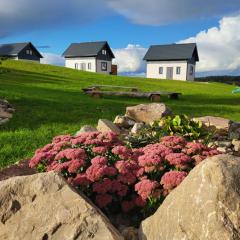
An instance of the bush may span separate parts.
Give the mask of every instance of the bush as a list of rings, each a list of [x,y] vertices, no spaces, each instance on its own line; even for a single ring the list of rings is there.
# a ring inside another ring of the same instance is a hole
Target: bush
[[[147,125],[137,134],[128,136],[127,142],[130,147],[141,147],[145,146],[150,143],[157,143],[161,137],[171,135],[177,135],[182,136],[191,141],[201,139],[205,141],[205,144],[211,138],[211,134],[204,128],[201,122],[196,122],[189,118],[185,115],[177,115],[173,116],[168,116],[163,118],[159,121],[155,121],[154,123]]]
[[[37,150],[34,156],[30,161],[29,166],[40,171],[60,171],[67,181],[85,194],[108,215],[120,213],[134,213],[141,220],[153,213],[171,190],[180,184],[194,166],[207,157],[218,154],[219,152],[200,143],[187,142],[183,137],[175,136],[171,136],[163,137],[159,143],[155,144],[151,144],[139,149],[132,149],[125,146],[119,139],[117,135],[111,132],[107,133],[94,132],[92,133],[83,133],[75,137],[68,135],[55,137],[51,143],[42,148]]]

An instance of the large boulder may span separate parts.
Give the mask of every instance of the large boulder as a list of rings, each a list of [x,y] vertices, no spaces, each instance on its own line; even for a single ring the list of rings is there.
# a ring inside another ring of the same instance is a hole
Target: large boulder
[[[88,201],[69,186],[61,176],[54,172],[37,174],[30,176],[16,177],[0,182],[0,240],[31,240],[35,239],[50,240],[67,240],[71,239],[82,240],[86,240],[90,239],[99,240],[105,239],[108,240],[113,239],[120,240],[122,237],[101,212]]]
[[[150,104],[142,104],[135,106],[131,106],[126,108],[126,114],[124,114],[137,122],[139,122],[150,123],[160,119],[165,116],[169,115],[172,113],[171,111],[165,104],[161,103],[152,103]]]
[[[120,130],[114,123],[109,120],[105,119],[99,119],[97,127],[97,130],[100,132],[113,132],[119,134],[120,134],[121,131]]]
[[[230,122],[229,127],[229,139],[235,139],[240,140],[240,122]]]
[[[82,127],[81,128],[75,135],[76,136],[77,136],[83,133],[92,132],[97,132],[97,129],[96,128],[91,126],[92,125],[85,125]]]
[[[140,240],[179,240],[183,239],[188,240],[240,240],[240,158],[229,155],[218,155],[204,161],[192,170],[187,178],[181,184],[181,185],[171,192],[154,215],[142,222],[139,232]]]

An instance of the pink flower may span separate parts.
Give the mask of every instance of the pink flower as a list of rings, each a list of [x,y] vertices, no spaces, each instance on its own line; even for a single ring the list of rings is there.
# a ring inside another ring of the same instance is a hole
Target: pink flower
[[[53,141],[53,145],[54,144],[64,141],[68,141],[67,142],[71,140],[72,139],[71,135],[62,135],[54,137]]]
[[[123,175],[119,174],[121,175],[118,175],[118,179],[117,177],[118,181],[119,181],[126,184],[131,185],[135,183],[137,179],[135,175],[133,173],[129,172],[130,173],[127,173]]]
[[[80,148],[76,148],[72,149],[73,148],[69,148],[61,151],[56,155],[55,160],[67,159],[71,160],[78,159],[84,159],[86,158],[86,154],[84,150]]]
[[[119,155],[121,159],[128,159],[131,155],[131,150],[128,148],[124,146],[117,146],[112,149],[112,153],[116,155]]]
[[[106,178],[101,182],[95,182],[93,185],[93,192],[95,192],[99,194],[104,194],[110,191],[112,187],[112,181],[110,179]]]
[[[142,180],[136,184],[135,185],[135,190],[142,198],[144,200],[148,199],[153,194],[154,190],[158,187],[158,183],[156,181],[152,181],[148,179],[144,179]]]
[[[139,160],[139,164],[141,167],[148,166],[161,165],[163,163],[163,159],[158,155],[153,153],[149,153],[139,157],[138,162]]]
[[[128,187],[120,182],[116,180],[114,180],[113,179],[112,184],[111,192],[115,193],[116,191],[118,195],[124,197],[122,196],[126,196],[128,191]]]
[[[109,194],[100,194],[102,195],[97,195],[96,198],[96,204],[101,208],[103,208],[110,204],[112,201],[112,196]]]
[[[189,165],[192,161],[192,159],[187,155],[183,153],[172,153],[166,156],[166,160],[172,165],[176,166],[177,168],[184,169],[188,168],[188,163]]]
[[[93,165],[89,167],[86,171],[86,175],[89,180],[93,182],[97,181],[101,178],[103,177],[105,172],[104,172],[106,167],[105,166],[97,165]]]
[[[181,149],[183,147],[187,144],[186,140],[183,137],[179,136],[166,136],[161,139],[161,144],[165,145],[166,147],[170,147],[175,150],[177,149]]]
[[[97,156],[91,160],[91,163],[94,165],[106,165],[108,160],[107,159],[106,157],[98,156]]]
[[[75,178],[74,180],[73,178],[73,184],[77,186],[87,186],[91,183],[90,182],[87,177],[86,174],[78,174]]]
[[[105,146],[101,146],[97,147],[93,147],[92,151],[97,154],[105,154],[107,152],[108,148]]]
[[[70,161],[70,164],[68,168],[68,172],[71,173],[77,173],[80,167],[81,168],[83,165],[84,167],[84,161],[80,159],[81,160],[74,160]]]
[[[166,173],[162,176],[160,184],[161,183],[163,186],[163,188],[167,190],[171,190],[179,185],[184,179],[187,175],[187,173],[183,171],[179,172],[180,171],[171,171]]]
[[[141,207],[141,208],[145,206],[147,204],[146,200],[144,200],[141,196],[137,196],[139,197],[136,197],[134,201],[135,201],[136,206]]]

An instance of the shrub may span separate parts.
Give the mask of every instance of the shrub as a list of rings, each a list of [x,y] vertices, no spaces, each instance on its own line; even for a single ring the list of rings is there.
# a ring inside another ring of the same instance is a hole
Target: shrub
[[[174,116],[168,116],[163,118],[159,121],[155,121],[154,123],[147,125],[141,130],[140,130],[138,134],[127,136],[127,142],[130,147],[141,147],[145,146],[150,143],[155,143],[159,142],[159,139],[164,136],[175,135],[183,136],[186,139],[190,141],[202,139],[207,143],[211,136],[211,133],[204,128],[201,122],[196,122],[189,118],[185,115],[176,115]]]
[[[55,137],[51,143],[42,148],[37,150],[34,156],[30,161],[29,166],[40,171],[49,171],[53,170],[61,172],[68,182],[84,193],[107,214],[110,214],[123,212],[128,213],[134,211],[141,219],[152,213],[159,205],[170,191],[181,183],[188,173],[194,166],[207,157],[218,154],[219,152],[202,144],[198,143],[187,142],[183,137],[175,136],[171,136],[163,137],[159,143],[148,145],[142,148],[138,148],[132,149],[125,146],[119,139],[117,135],[111,132],[107,133],[94,132],[92,133],[83,133],[75,137],[68,135]]]

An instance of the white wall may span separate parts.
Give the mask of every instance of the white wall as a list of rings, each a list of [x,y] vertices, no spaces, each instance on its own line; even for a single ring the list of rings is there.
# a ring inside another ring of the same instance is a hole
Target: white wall
[[[65,61],[65,67],[75,69],[75,64],[78,64],[78,69],[81,70],[80,68],[81,64],[81,63],[85,63],[86,65],[86,71],[92,72],[96,72],[96,58],[94,57],[90,58],[66,58]],[[91,69],[88,69],[88,63],[91,63]]]
[[[97,72],[105,74],[110,74],[111,71],[112,61],[98,60],[97,61]],[[107,62],[107,71],[102,71],[102,67],[101,66],[102,62]]]
[[[194,73],[193,76],[190,76],[190,67],[188,67],[189,63],[188,65],[187,61],[148,61],[147,64],[147,68],[146,77],[148,78],[167,79],[166,77],[167,73],[167,67],[173,67],[173,79],[176,80],[194,80]],[[181,74],[176,74],[176,70],[178,66],[179,67],[181,68],[180,73]],[[163,73],[161,74],[159,74],[159,68],[162,67],[163,67]],[[193,64],[194,68],[194,72],[195,71],[195,67]]]

